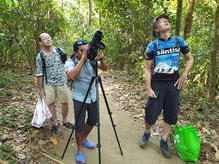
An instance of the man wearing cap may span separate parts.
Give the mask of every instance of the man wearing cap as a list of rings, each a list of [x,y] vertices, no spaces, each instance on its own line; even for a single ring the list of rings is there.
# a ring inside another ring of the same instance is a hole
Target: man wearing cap
[[[164,157],[168,158],[172,155],[168,147],[168,135],[171,129],[171,125],[173,125],[177,123],[179,108],[179,92],[183,87],[189,71],[192,67],[194,61],[189,49],[187,45],[184,40],[180,37],[171,37],[170,32],[171,28],[168,16],[164,15],[160,15],[154,19],[153,24],[153,35],[159,39],[155,40],[148,44],[146,51],[146,57],[145,77],[147,90],[147,94],[148,98],[145,108],[145,130],[143,135],[138,145],[142,148],[146,147],[151,133],[150,129],[155,123],[163,108],[163,120],[164,118],[163,131],[161,137],[160,143],[160,147],[164,156]],[[186,65],[181,75],[180,76],[178,72],[180,51],[186,59]]]
[[[75,135],[77,143],[77,152],[75,158],[77,163],[86,163],[85,157],[83,151],[83,147],[91,149],[95,148],[95,145],[87,140],[87,138],[91,131],[94,125],[96,125],[97,119],[97,104],[96,87],[94,82],[92,85],[84,106],[85,109],[81,109],[86,94],[92,77],[96,74],[94,68],[92,65],[93,61],[87,58],[87,53],[88,45],[86,41],[82,40],[77,40],[73,46],[74,53],[71,58],[67,60],[65,66],[67,73],[68,79],[73,80],[71,85],[74,105],[75,120],[76,124],[75,131]],[[98,67],[104,71],[107,70],[107,66],[102,55],[98,53],[94,60],[97,61]],[[86,110],[88,115],[87,120],[85,125],[85,120]]]

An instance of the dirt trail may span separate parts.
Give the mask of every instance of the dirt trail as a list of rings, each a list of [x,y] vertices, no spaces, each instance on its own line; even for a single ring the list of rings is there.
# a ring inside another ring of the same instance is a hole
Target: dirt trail
[[[176,154],[172,154],[172,158],[168,159],[163,157],[159,148],[159,138],[155,136],[152,136],[148,145],[145,149],[139,149],[138,142],[141,137],[143,132],[142,123],[137,122],[132,119],[129,112],[125,111],[120,111],[119,108],[118,103],[114,101],[111,95],[107,94],[107,99],[109,103],[111,111],[114,112],[112,116],[115,123],[117,125],[116,128],[123,151],[124,155],[121,156],[109,117],[104,100],[100,94],[100,105],[101,141],[101,145],[102,164],[158,164],[179,164],[183,163]],[[75,163],[75,158],[76,146],[75,139],[72,139],[63,160],[60,159],[71,131],[63,129],[58,129],[61,131],[58,135],[62,135],[61,139],[57,142],[60,142],[49,151],[50,155],[66,164],[70,164]],[[85,149],[85,155],[87,164],[98,164],[98,148],[91,150]],[[93,142],[97,144],[97,128],[95,127],[90,135],[88,139]],[[69,120],[73,120],[73,113],[72,102],[69,98],[70,103]],[[38,161],[43,164],[54,163],[45,158]]]

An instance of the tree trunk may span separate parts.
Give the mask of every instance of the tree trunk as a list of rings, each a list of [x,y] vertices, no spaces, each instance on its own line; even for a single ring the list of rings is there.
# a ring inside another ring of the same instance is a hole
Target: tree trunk
[[[191,31],[193,18],[193,13],[195,4],[195,0],[189,0],[188,4],[187,15],[185,20],[184,35],[184,39],[186,40],[189,36]]]
[[[177,0],[177,11],[176,20],[176,24],[175,35],[178,36],[180,35],[180,28],[181,20],[182,10],[182,6],[183,0]]]
[[[39,33],[39,28],[40,20],[41,19],[37,18],[36,23],[36,25],[34,33],[34,40],[35,54],[37,55],[40,51],[40,47],[38,38],[39,36],[38,31]]]
[[[0,50],[0,57],[1,55],[0,62],[0,69],[2,65],[2,67],[3,67],[5,63],[5,59],[4,50],[3,52],[4,47],[3,46]]]
[[[219,0],[217,0],[217,7],[215,17],[215,35],[214,39],[213,48],[211,55],[210,72],[210,81],[209,96],[210,100],[213,100],[215,98],[217,89],[216,83],[217,81],[217,61],[216,56],[219,56],[219,48],[218,50],[219,44]]]
[[[34,40],[35,54],[37,55],[40,51],[40,47],[38,37],[37,31],[35,31],[34,34]]]
[[[99,7],[99,29],[101,32],[102,26],[102,25],[101,22],[102,24],[101,19],[101,9]]]
[[[88,0],[89,8],[89,26],[91,26],[91,17],[92,13],[91,0]]]

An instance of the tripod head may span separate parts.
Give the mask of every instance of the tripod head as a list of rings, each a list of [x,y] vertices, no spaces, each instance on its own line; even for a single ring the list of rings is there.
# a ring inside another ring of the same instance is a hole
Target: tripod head
[[[94,70],[96,78],[98,75],[98,61],[89,60],[90,63]]]

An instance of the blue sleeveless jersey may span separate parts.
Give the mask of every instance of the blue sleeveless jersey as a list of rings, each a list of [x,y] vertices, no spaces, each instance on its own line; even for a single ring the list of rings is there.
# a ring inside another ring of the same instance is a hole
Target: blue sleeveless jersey
[[[145,55],[146,60],[152,60],[154,61],[152,69],[152,80],[163,81],[174,81],[178,79],[179,77],[178,69],[179,67],[179,62],[180,52],[182,52],[185,56],[189,51],[189,49],[183,38],[179,37],[171,37],[166,41],[160,39],[153,41],[152,42],[148,44],[146,51],[146,57]]]

